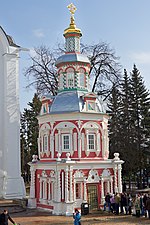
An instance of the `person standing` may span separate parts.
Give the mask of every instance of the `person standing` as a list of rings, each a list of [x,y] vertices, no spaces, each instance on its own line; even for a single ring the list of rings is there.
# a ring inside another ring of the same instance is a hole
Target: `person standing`
[[[80,212],[76,209],[75,208],[75,213],[73,213],[74,223],[74,225],[81,225],[80,219],[81,221],[81,216]]]
[[[111,197],[109,193],[107,193],[105,197],[106,207],[107,207],[109,212],[110,212],[110,205],[111,207],[110,199]]]
[[[140,195],[138,194],[135,199],[135,205],[136,217],[140,217]]]
[[[8,213],[9,212],[5,209],[1,215],[0,213],[0,225],[8,225],[8,220],[13,224],[15,225],[16,224],[13,220]]]
[[[111,212],[114,213],[115,213],[115,199],[114,194],[113,194],[110,199],[111,207]]]
[[[116,193],[115,196],[115,207],[116,215],[119,215],[119,204],[121,199],[119,193]]]
[[[147,199],[146,204],[146,208],[148,212],[149,220],[150,218],[150,194],[149,197]]]
[[[131,194],[128,194],[128,205],[129,207],[128,210],[130,216],[132,212],[132,199]]]

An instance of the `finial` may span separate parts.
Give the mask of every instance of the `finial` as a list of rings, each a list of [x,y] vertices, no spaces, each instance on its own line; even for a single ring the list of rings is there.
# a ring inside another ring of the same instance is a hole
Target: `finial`
[[[69,33],[73,33],[71,32],[75,33],[80,34],[78,35],[82,36],[80,29],[76,28],[76,26],[74,16],[75,12],[77,9],[74,5],[73,3],[69,4],[67,7],[69,10],[71,15],[70,20],[70,24],[68,28],[66,30],[65,28],[64,35],[64,36]]]
[[[77,9],[72,2],[71,5],[70,3],[67,7],[69,10],[71,14],[71,16],[74,16],[74,14]]]

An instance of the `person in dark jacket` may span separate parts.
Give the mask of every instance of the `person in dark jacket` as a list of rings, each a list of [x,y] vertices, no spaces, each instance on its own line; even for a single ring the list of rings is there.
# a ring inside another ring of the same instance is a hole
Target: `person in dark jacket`
[[[5,209],[1,215],[0,213],[0,225],[8,225],[8,220],[13,224],[15,225],[15,223],[11,217],[9,215],[7,210]]]
[[[106,207],[108,207],[108,211],[110,212],[111,208],[111,204],[110,199],[111,197],[109,193],[107,193],[107,195],[105,197]]]
[[[148,198],[147,197],[146,206],[147,211],[148,209],[148,215],[150,220],[150,194]]]

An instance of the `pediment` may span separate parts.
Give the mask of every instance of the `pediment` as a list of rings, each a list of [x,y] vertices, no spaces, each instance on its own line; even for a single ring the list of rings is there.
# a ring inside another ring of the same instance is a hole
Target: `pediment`
[[[95,93],[91,92],[92,93],[88,93],[84,95],[84,98],[97,98],[97,95]]]

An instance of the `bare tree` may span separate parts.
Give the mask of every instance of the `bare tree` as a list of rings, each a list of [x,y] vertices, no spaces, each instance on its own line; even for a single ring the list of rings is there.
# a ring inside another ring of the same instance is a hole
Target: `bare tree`
[[[57,93],[58,86],[57,71],[55,66],[56,58],[54,52],[50,51],[50,49],[45,46],[39,46],[41,47],[34,48],[34,53],[31,55],[30,56],[31,62],[32,60],[32,65],[25,69],[25,76],[32,78],[30,83],[29,83],[27,87],[29,87],[34,86],[39,94],[50,93],[53,95],[56,95]]]
[[[92,83],[92,92],[96,92],[99,95],[104,96],[106,99],[110,93],[111,88],[114,83],[118,83],[120,80],[121,75],[120,70],[121,72],[121,66],[119,62],[119,57],[116,56],[115,53],[114,49],[110,48],[109,44],[108,44],[104,42],[100,42],[100,43],[92,45],[83,45],[82,43],[82,52],[86,54],[90,60],[91,64],[90,75],[91,75]]]
[[[119,63],[119,57],[115,56],[115,51],[109,47],[107,43],[102,42],[94,45],[81,45],[81,52],[87,55],[91,62],[91,66],[90,73],[93,85],[92,86],[92,91],[107,98],[109,94],[111,88],[113,83],[119,82],[120,78],[120,69],[121,67]],[[57,95],[58,86],[58,82],[56,69],[55,65],[56,59],[59,56],[64,52],[64,48],[59,44],[57,49],[50,51],[48,47],[42,46],[38,48],[35,48],[35,55],[30,56],[32,63],[30,67],[25,70],[25,75],[29,77],[33,77],[32,82],[27,87],[33,86],[37,89],[38,93],[50,93],[53,95]]]

